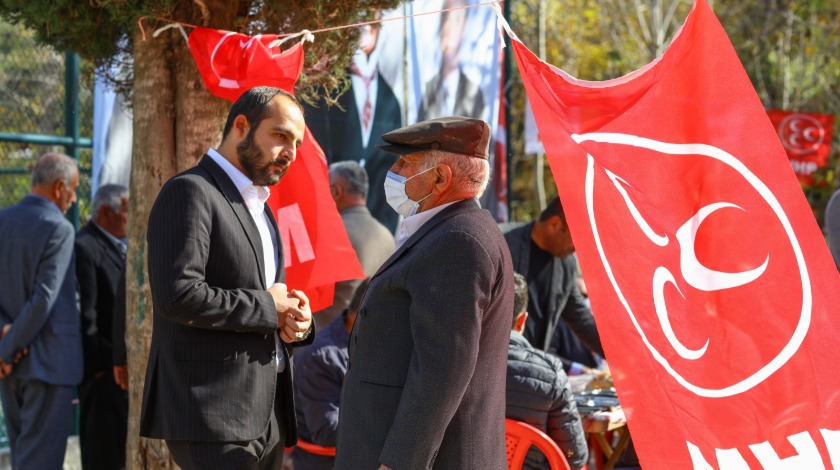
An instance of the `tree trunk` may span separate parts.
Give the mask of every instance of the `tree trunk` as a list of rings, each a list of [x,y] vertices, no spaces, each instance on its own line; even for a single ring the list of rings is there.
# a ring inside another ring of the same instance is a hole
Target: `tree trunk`
[[[127,450],[127,470],[176,468],[163,441],[139,437],[140,411],[152,329],[152,299],[148,281],[145,237],[149,213],[162,185],[178,172],[193,166],[209,147],[218,145],[228,103],[211,96],[203,84],[185,41],[177,31],[167,32],[155,39],[150,36],[144,41],[138,30],[134,38],[134,92],[133,96],[134,136],[131,181],[131,206],[129,216],[129,250],[127,258],[127,308],[126,337],[129,373],[129,420]]]

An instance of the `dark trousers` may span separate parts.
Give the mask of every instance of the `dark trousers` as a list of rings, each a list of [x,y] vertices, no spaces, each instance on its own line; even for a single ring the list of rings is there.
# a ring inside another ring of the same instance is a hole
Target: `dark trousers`
[[[12,466],[15,470],[60,470],[63,466],[68,436],[72,426],[72,411],[73,387],[53,385],[37,380],[24,380],[12,377],[0,380],[0,398],[2,402],[6,427],[10,443]]]
[[[125,452],[128,414],[128,395],[115,382],[111,371],[100,377],[86,380],[79,386],[80,410],[80,445],[83,470],[117,470],[125,468],[126,456]]]
[[[282,466],[284,455],[285,430],[272,413],[267,430],[258,438],[252,441],[236,442],[216,442],[194,441],[168,440],[166,442],[173,459],[183,470],[280,470]]]

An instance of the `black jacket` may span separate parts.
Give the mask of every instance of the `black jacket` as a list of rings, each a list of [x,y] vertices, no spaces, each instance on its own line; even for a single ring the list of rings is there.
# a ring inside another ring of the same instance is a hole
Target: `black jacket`
[[[559,446],[564,453],[572,469],[578,469],[586,464],[588,457],[587,445],[580,418],[567,377],[558,358],[550,354],[532,347],[521,334],[511,330],[508,355],[507,376],[506,417],[527,423],[547,433]],[[549,468],[547,462],[539,452],[531,449],[526,460],[525,468]]]

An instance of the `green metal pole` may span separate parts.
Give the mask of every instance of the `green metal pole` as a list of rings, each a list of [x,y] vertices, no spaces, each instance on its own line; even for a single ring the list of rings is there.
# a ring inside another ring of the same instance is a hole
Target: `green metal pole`
[[[79,116],[80,110],[79,87],[79,58],[78,54],[69,51],[65,53],[65,103],[64,107],[65,127],[65,136],[72,138],[72,143],[65,146],[68,155],[78,162],[80,153],[80,129]],[[67,217],[73,224],[77,230],[79,226],[79,211],[78,202],[68,210]]]

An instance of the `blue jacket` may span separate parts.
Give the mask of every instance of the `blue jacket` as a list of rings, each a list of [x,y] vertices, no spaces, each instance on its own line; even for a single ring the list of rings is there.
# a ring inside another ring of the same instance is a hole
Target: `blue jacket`
[[[53,385],[74,386],[82,379],[82,355],[80,315],[76,297],[76,282],[74,258],[74,229],[52,202],[36,195],[27,195],[19,204],[0,210],[0,266],[0,284],[3,288],[3,294],[0,298],[0,327],[12,322],[11,330],[0,340],[0,358],[5,362],[12,362],[15,354],[27,347],[28,352],[15,367],[12,376],[21,379],[37,379]]]
[[[581,421],[567,377],[558,358],[550,354],[532,347],[521,334],[511,330],[508,355],[506,417],[527,423],[547,433],[559,446],[564,453],[572,469],[578,469],[587,463],[588,455],[587,445]],[[524,469],[548,469],[548,463],[538,451],[531,450],[526,459]]]
[[[337,441],[339,406],[342,384],[349,364],[348,347],[350,336],[345,327],[346,310],[323,329],[311,346],[299,349],[294,354],[294,388],[299,439],[311,443],[325,447],[335,447]],[[292,453],[295,470],[324,470],[334,468],[334,458],[311,454],[296,447]]]

